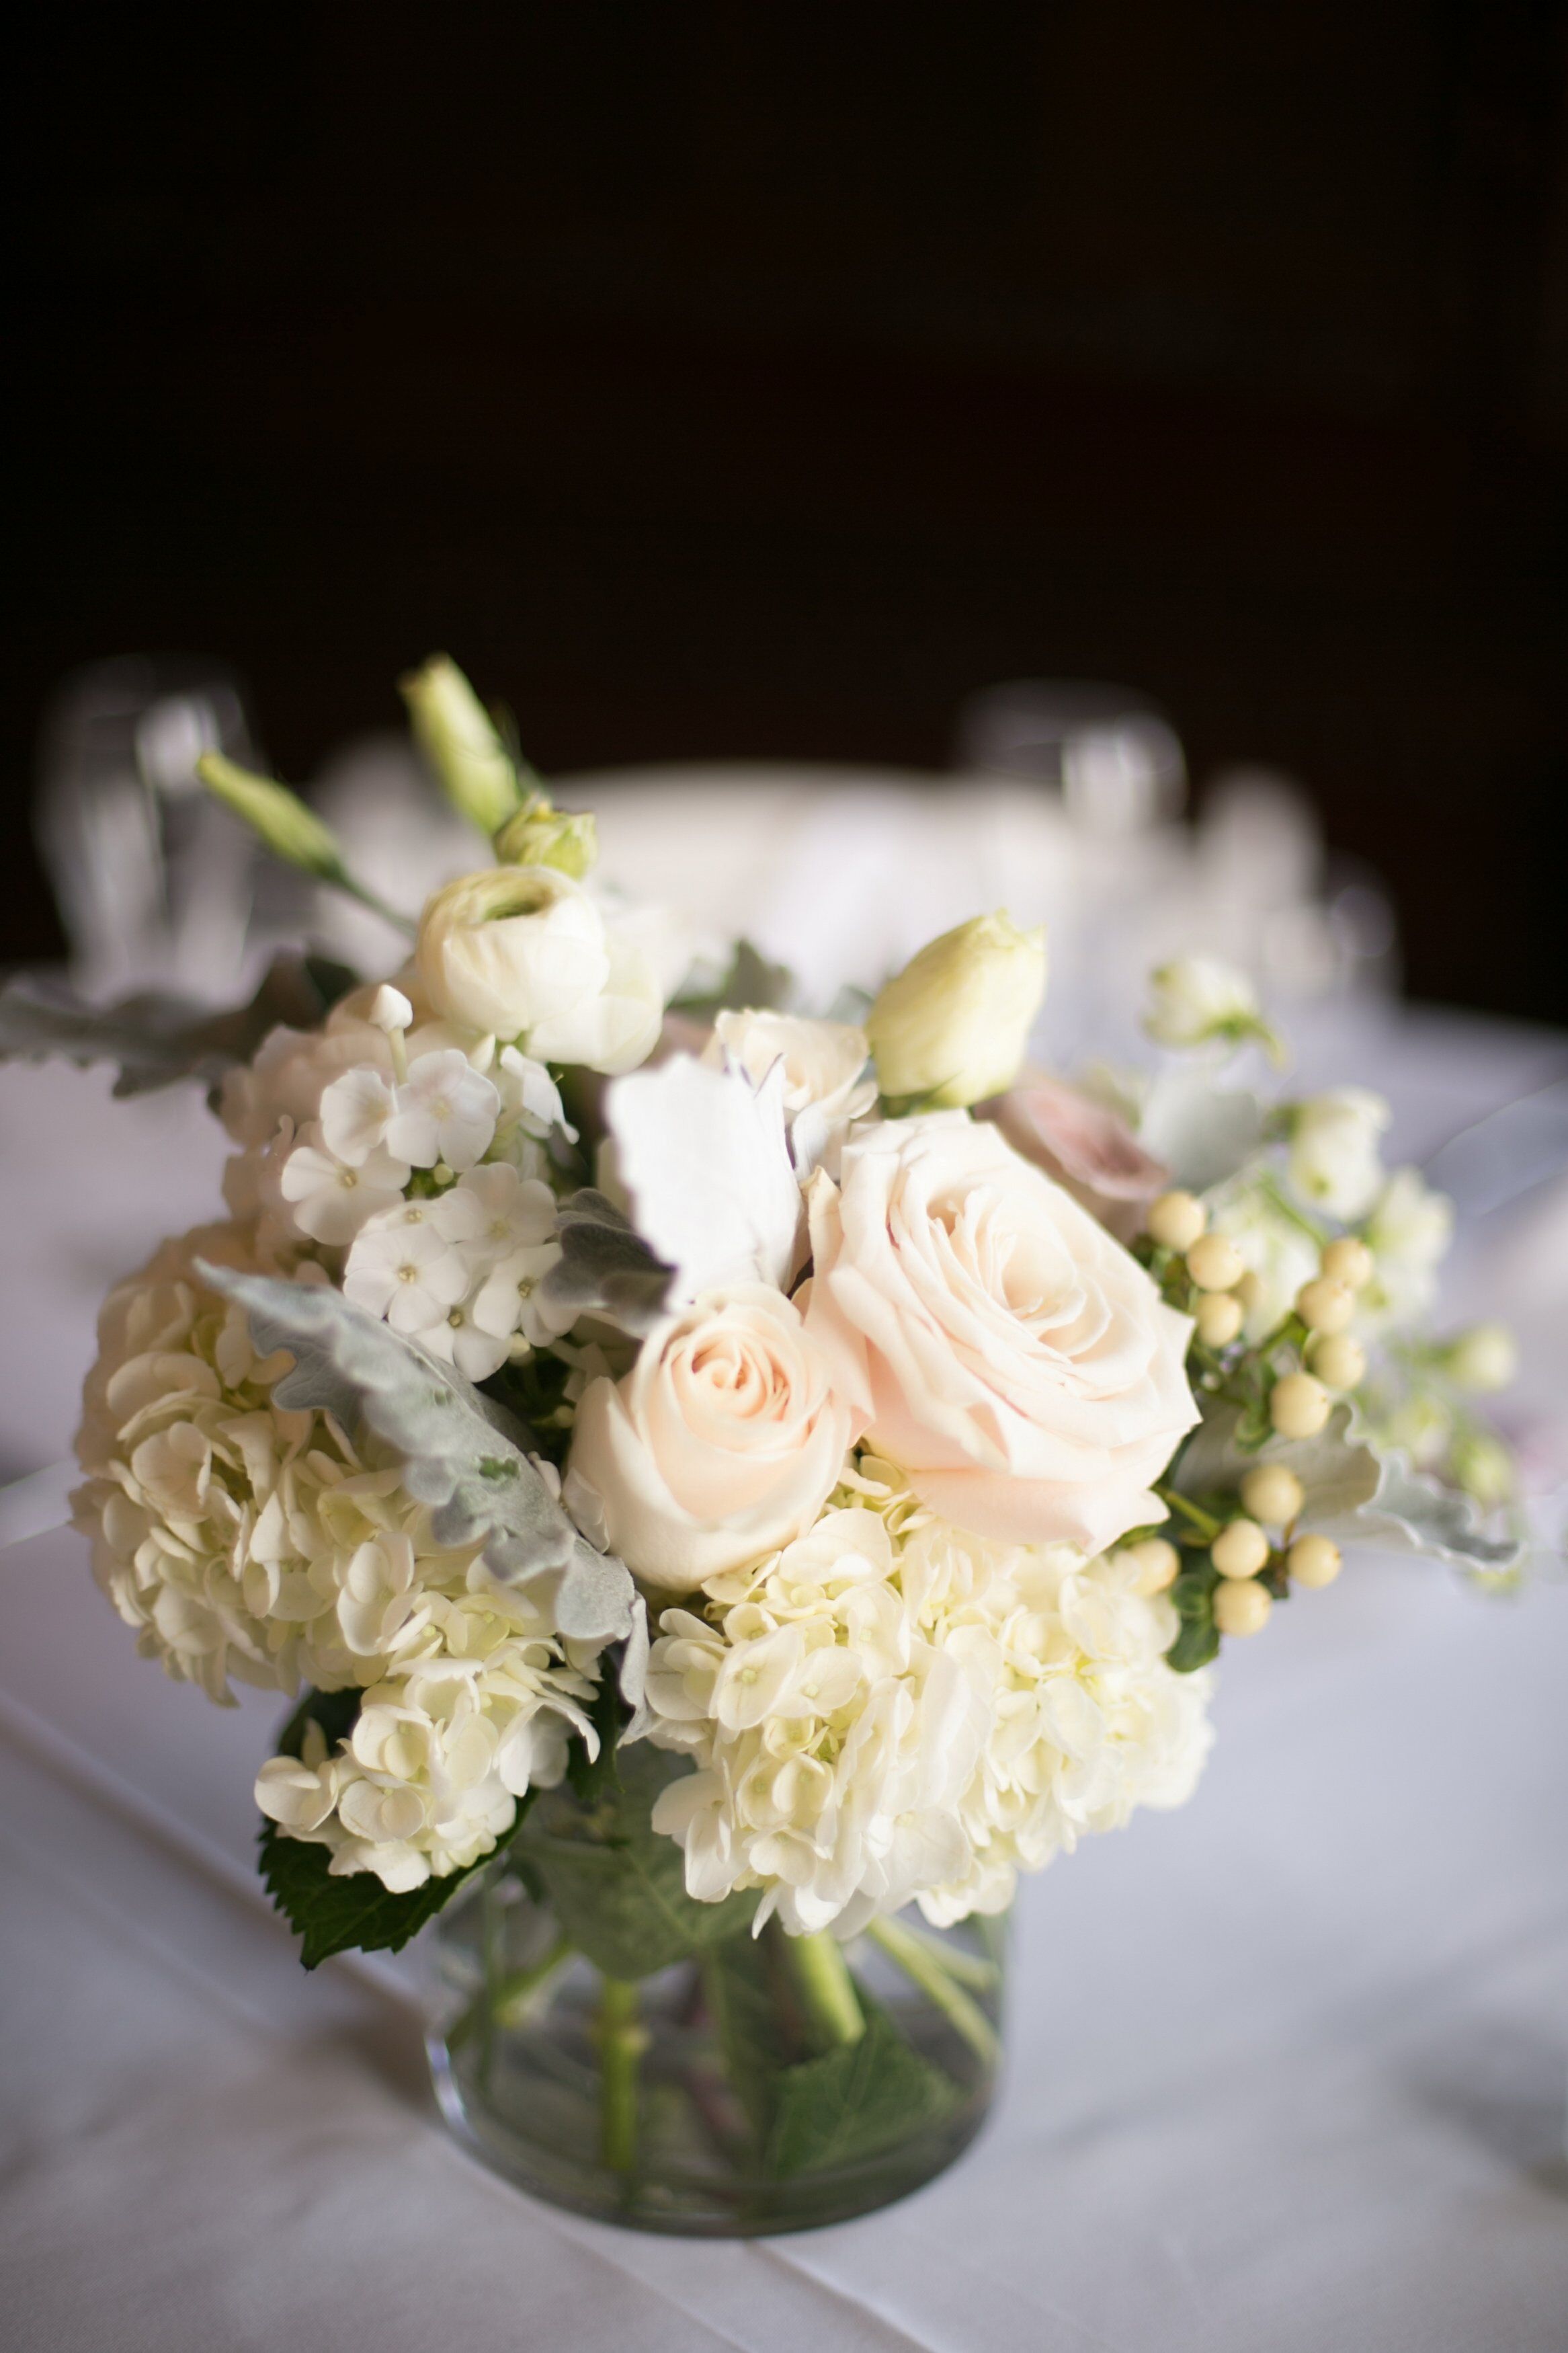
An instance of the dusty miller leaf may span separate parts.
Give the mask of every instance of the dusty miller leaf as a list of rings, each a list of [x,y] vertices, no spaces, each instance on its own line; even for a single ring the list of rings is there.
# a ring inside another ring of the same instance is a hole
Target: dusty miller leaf
[[[106,1060],[120,1065],[113,1093],[125,1098],[189,1079],[215,1087],[230,1067],[249,1061],[267,1035],[279,1025],[312,1029],[355,981],[355,975],[326,959],[279,955],[247,1005],[218,1014],[195,1001],[156,992],[140,993],[104,1008],[90,1006],[65,981],[50,975],[18,975],[0,989],[0,1059],[66,1059],[82,1067]]]
[[[1259,1450],[1247,1451],[1237,1442],[1238,1409],[1229,1405],[1207,1406],[1202,1424],[1182,1453],[1170,1482],[1182,1493],[1195,1497],[1235,1491],[1247,1472],[1261,1463],[1280,1463],[1296,1473],[1306,1495],[1300,1524],[1340,1543],[1412,1552],[1463,1567],[1494,1569],[1510,1565],[1520,1555],[1517,1540],[1488,1536],[1471,1501],[1413,1470],[1398,1451],[1374,1450],[1352,1404],[1336,1405],[1323,1430],[1312,1439],[1291,1440],[1272,1438]]]
[[[659,1261],[613,1202],[598,1190],[587,1187],[563,1198],[558,1209],[557,1234],[563,1255],[540,1281],[539,1294],[545,1306],[570,1311],[574,1318],[589,1315],[604,1318],[631,1335],[644,1335],[662,1314],[675,1271]]]
[[[630,1632],[635,1595],[630,1577],[617,1558],[595,1552],[575,1529],[500,1409],[456,1375],[331,1290],[202,1265],[201,1279],[246,1307],[259,1351],[288,1350],[296,1363],[273,1393],[284,1408],[327,1409],[351,1430],[363,1419],[402,1457],[407,1493],[430,1508],[437,1542],[455,1547],[483,1542],[485,1566],[499,1584],[526,1589],[565,1636],[605,1642]]]

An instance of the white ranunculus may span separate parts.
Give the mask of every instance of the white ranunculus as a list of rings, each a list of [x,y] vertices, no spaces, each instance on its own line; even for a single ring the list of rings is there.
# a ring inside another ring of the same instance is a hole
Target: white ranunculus
[[[1138,1596],[1135,1573],[1122,1558],[1088,1560],[1073,1547],[994,1546],[934,1520],[908,1494],[868,1478],[854,1482],[878,1502],[832,1509],[803,1537],[756,1567],[710,1580],[707,1595],[662,1614],[645,1686],[656,1745],[691,1756],[698,1770],[670,1785],[655,1807],[654,1825],[683,1846],[688,1892],[713,1902],[740,1888],[760,1891],[759,1921],[775,1911],[788,1932],[848,1935],[914,1897],[936,1923],[1007,1906],[1020,1869],[1037,1869],[1087,1833],[1120,1825],[1136,1804],[1175,1805],[1190,1794],[1209,1744],[1206,1676],[1178,1677],[1163,1659],[1178,1626],[1169,1600]]]
[[[1099,1551],[1131,1527],[1164,1515],[1150,1488],[1198,1415],[1184,1369],[1192,1323],[1166,1305],[1147,1273],[1065,1190],[1019,1156],[993,1126],[946,1113],[860,1128],[845,1146],[840,1185],[816,1176],[809,1195],[814,1269],[805,1326],[830,1355],[837,1386],[863,1417],[874,1451],[900,1465],[917,1493],[945,1518],[984,1535],[1023,1542],[1070,1541]]]
[[[1018,1072],[1046,987],[1047,964],[1044,929],[1024,932],[1003,911],[965,923],[930,943],[880,991],[866,1019],[866,1032],[874,1053],[880,1092],[889,1098],[952,1107],[965,1106],[1006,1091]]]
[[[872,1111],[879,1096],[876,1077],[866,1072],[870,1046],[864,1031],[849,1024],[795,1017],[764,1009],[721,1010],[701,1060],[710,1068],[738,1068],[758,1087],[777,1065],[782,1071],[782,1103],[795,1170],[803,1179],[819,1164],[836,1175],[842,1141],[851,1123]]]
[[[1219,957],[1190,954],[1173,959],[1154,970],[1151,976],[1151,1001],[1143,1021],[1148,1035],[1158,1044],[1175,1050],[1196,1048],[1211,1042],[1239,1044],[1254,1039],[1278,1056],[1279,1041],[1264,1018],[1255,987],[1247,974]]]
[[[421,918],[416,957],[419,974],[437,1015],[521,1045],[538,1060],[574,1061],[603,1071],[626,1071],[646,1058],[658,1036],[661,1008],[652,966],[634,943],[611,936],[596,902],[576,883],[554,868],[500,868],[461,878],[434,894]]]
[[[1301,1198],[1338,1219],[1360,1219],[1370,1207],[1384,1178],[1378,1141],[1391,1121],[1390,1107],[1381,1096],[1357,1086],[1332,1090],[1292,1106],[1289,1115],[1289,1170],[1291,1182]]]
[[[839,1477],[853,1431],[849,1408],[832,1392],[828,1370],[791,1302],[767,1285],[750,1284],[704,1294],[689,1309],[660,1323],[646,1339],[632,1370],[618,1383],[602,1377],[590,1383],[580,1399],[563,1494],[573,1514],[647,1584],[666,1590],[688,1591],[706,1577],[773,1552],[808,1527]]]

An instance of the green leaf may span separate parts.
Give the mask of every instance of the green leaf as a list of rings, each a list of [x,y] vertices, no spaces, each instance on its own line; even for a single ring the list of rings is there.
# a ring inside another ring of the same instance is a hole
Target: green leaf
[[[749,939],[737,942],[730,968],[716,988],[699,994],[677,996],[671,1009],[696,1018],[711,1019],[719,1011],[735,1009],[786,1009],[794,993],[794,979],[787,966],[769,964]]]
[[[587,1187],[565,1198],[559,1205],[556,1228],[563,1255],[540,1281],[539,1294],[542,1304],[570,1312],[574,1320],[590,1314],[608,1320],[628,1334],[645,1334],[662,1314],[675,1271],[658,1260],[619,1209],[604,1194]]]
[[[260,1836],[260,1870],[273,1902],[301,1938],[301,1963],[308,1970],[344,1949],[398,1951],[451,1899],[464,1881],[489,1857],[404,1894],[394,1894],[370,1871],[332,1877],[329,1849],[291,1838],[268,1822]]]
[[[782,1963],[773,1927],[759,1937],[732,1936],[706,1957],[702,1965],[703,1990],[722,2052],[724,2073],[761,2147],[766,2147],[777,2116],[780,2081],[790,2066],[801,2060],[805,2050],[796,2000]]]
[[[615,1751],[615,1776],[602,1784],[595,1803],[586,1807],[565,1790],[546,1793],[532,1813],[518,1851],[542,1882],[567,1936],[604,1975],[617,1978],[640,1978],[748,1932],[756,1908],[756,1894],[737,1894],[718,1904],[699,1903],[685,1892],[683,1851],[675,1841],[651,1829],[650,1810],[664,1786],[688,1769],[686,1761],[638,1744]]]
[[[774,2089],[775,2112],[768,2151],[773,2169],[785,2177],[855,2164],[896,2146],[949,2116],[963,2096],[958,2084],[904,2042],[884,2010],[863,1996],[868,2029],[858,2040],[780,2073]]]
[[[500,1584],[530,1589],[563,1635],[585,1641],[615,1640],[631,1632],[636,1596],[630,1577],[618,1559],[595,1551],[574,1528],[497,1404],[332,1290],[198,1264],[203,1280],[246,1307],[259,1351],[289,1350],[296,1362],[273,1392],[279,1405],[328,1410],[352,1430],[362,1419],[402,1457],[406,1493],[430,1508],[436,1541],[455,1547],[483,1541],[485,1567]]]
[[[1213,1599],[1220,1578],[1205,1556],[1202,1564],[1184,1568],[1169,1593],[1182,1623],[1177,1637],[1165,1654],[1166,1663],[1176,1672],[1191,1672],[1210,1662],[1218,1653],[1221,1640],[1214,1620]]]
[[[229,1068],[249,1061],[267,1035],[280,1024],[305,1030],[317,1028],[339,998],[357,984],[354,974],[328,959],[279,955],[247,1005],[217,1014],[196,1001],[154,992],[138,994],[106,1008],[90,1006],[67,983],[51,976],[19,974],[0,989],[0,1060],[65,1059],[83,1067],[103,1060],[119,1064],[115,1096],[132,1096],[190,1079],[215,1089]]]

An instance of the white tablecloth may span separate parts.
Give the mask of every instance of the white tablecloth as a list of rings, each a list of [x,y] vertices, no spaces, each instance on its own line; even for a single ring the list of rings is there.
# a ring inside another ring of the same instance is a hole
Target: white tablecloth
[[[426,2087],[405,1974],[336,1965],[306,1978],[251,1878],[249,1782],[274,1712],[263,1699],[225,1715],[145,1668],[88,1580],[79,1540],[59,1531],[0,1557],[0,2311],[7,2347],[172,2353],[304,2344],[394,2353],[436,2342],[661,2353],[663,2348],[1072,2348],[1530,2353],[1568,2346],[1568,1588],[1547,1578],[1519,1601],[1482,1600],[1429,1564],[1360,1562],[1328,1593],[1294,1601],[1259,1641],[1227,1652],[1213,1764],[1193,1805],[1089,1845],[1028,1886],[1019,1912],[1008,2088],[986,2137],[942,2182],[880,2217],[797,2239],[730,2248],[642,2239],[552,2214],[484,2173],[444,2137]],[[55,1456],[68,1437],[97,1293],[161,1234],[212,1212],[219,1143],[188,1096],[108,1109],[100,1078],[48,1070],[0,1076],[5,1465],[18,1472]],[[1568,1057],[1553,1038],[1429,1018],[1323,1049],[1324,1070],[1384,1084],[1397,1101],[1403,1148],[1424,1154],[1476,1114],[1561,1075]],[[1537,1427],[1549,1442],[1568,1364],[1561,1204],[1543,1198],[1471,1245],[1469,1287],[1481,1297],[1501,1266],[1528,1324]]]

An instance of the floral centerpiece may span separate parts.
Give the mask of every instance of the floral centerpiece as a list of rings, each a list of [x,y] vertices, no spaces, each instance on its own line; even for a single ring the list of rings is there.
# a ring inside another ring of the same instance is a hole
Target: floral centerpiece
[[[494,2161],[550,2197],[661,2228],[758,2231],[860,2211],[930,2175],[977,2128],[994,2073],[1004,1920],[1020,1873],[1194,1788],[1209,1745],[1210,1662],[1295,1593],[1329,1585],[1353,1541],[1411,1546],[1495,1574],[1513,1557],[1507,1455],[1464,1399],[1508,1377],[1505,1334],[1420,1339],[1450,1215],[1413,1170],[1381,1166],[1384,1105],[1358,1089],[1266,1104],[1235,1072],[1282,1052],[1243,976],[1200,958],[1156,973],[1148,1030],[1165,1056],[1155,1072],[1058,1078],[1024,1066],[1047,979],[1044,939],[990,914],[933,942],[870,1003],[809,1018],[753,951],[695,972],[668,924],[595,891],[594,818],[558,810],[451,664],[437,659],[405,684],[416,731],[449,797],[493,846],[493,863],[435,892],[389,979],[286,959],[243,1013],[216,1018],[159,1004],[96,1013],[40,983],[13,984],[0,1014],[6,1051],[121,1057],[122,1089],[201,1077],[232,1142],[222,1219],[170,1242],[109,1296],[85,1397],[75,1511],[100,1584],[148,1656],[218,1703],[258,1684],[297,1703],[257,1779],[262,1873],[311,1966],[344,1948],[395,1948],[442,1915],[437,2074],[449,2109]],[[286,788],[209,757],[205,783],[287,860],[363,897],[331,834]]]

